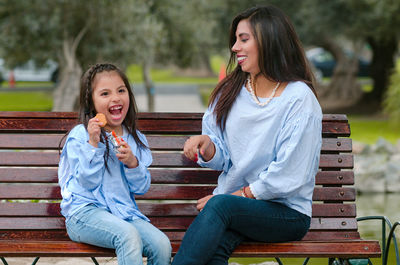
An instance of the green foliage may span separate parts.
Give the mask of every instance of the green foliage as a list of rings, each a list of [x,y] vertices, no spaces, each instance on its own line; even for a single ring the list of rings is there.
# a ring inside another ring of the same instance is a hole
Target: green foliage
[[[384,99],[384,109],[387,114],[389,114],[392,123],[396,124],[400,124],[400,58],[397,62],[396,67],[390,79],[390,84]]]

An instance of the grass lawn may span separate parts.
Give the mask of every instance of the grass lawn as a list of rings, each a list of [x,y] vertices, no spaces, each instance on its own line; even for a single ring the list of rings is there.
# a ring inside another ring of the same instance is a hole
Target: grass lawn
[[[51,111],[53,102],[52,98],[52,94],[48,92],[38,92],[0,92],[0,111]]]
[[[354,116],[348,115],[351,131],[351,137],[353,140],[369,144],[373,144],[381,137],[382,137],[393,144],[396,144],[398,140],[400,140],[400,124],[392,124],[388,119],[380,118],[374,118],[359,116]]]
[[[16,81],[15,87],[20,88],[27,87],[31,87],[46,88],[53,87],[54,85],[54,83],[50,82],[36,82],[22,81],[18,81],[17,83]],[[9,83],[7,81],[3,81],[1,85],[1,87],[9,87]]]

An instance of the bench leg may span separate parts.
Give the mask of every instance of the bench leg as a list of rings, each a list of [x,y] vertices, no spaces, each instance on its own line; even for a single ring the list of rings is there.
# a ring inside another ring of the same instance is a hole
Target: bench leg
[[[328,263],[330,265],[348,265],[348,262],[346,260],[333,258],[329,258]]]
[[[0,258],[4,265],[8,265],[8,264],[5,258],[4,257],[0,257]]]
[[[279,265],[283,265],[282,261],[277,257],[275,257],[275,259],[278,263]]]
[[[99,264],[95,258],[96,257],[91,257],[92,260],[95,265],[99,265]]]
[[[41,257],[36,257],[32,264],[30,265],[35,265],[38,261],[40,258]]]

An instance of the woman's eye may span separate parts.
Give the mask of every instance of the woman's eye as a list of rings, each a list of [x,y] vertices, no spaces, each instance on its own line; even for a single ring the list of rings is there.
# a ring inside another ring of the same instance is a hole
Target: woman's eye
[[[242,42],[245,42],[249,39],[241,39]]]
[[[127,90],[123,88],[119,90],[119,93],[125,93],[126,91]]]
[[[108,94],[108,92],[103,92],[102,91],[101,96],[107,96]]]

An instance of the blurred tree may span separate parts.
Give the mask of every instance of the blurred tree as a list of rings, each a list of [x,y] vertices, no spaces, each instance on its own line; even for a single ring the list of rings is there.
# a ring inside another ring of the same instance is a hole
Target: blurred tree
[[[192,66],[200,62],[204,66],[208,69],[211,69],[209,59],[211,53],[207,51],[207,47],[212,47],[211,30],[213,26],[212,20],[208,23],[204,24],[208,19],[207,17],[209,4],[211,0],[194,1],[178,0],[173,1],[169,0],[159,0],[155,1],[148,1],[149,11],[146,18],[156,23],[143,24],[148,29],[142,37],[145,44],[145,50],[141,55],[144,84],[148,95],[148,101],[149,111],[154,111],[154,83],[150,75],[150,69],[154,63],[160,63],[168,66],[175,65],[182,67]],[[204,52],[206,54],[199,55]]]
[[[367,106],[370,110],[374,107],[379,109],[383,96],[388,85],[389,75],[394,65],[394,56],[398,48],[400,20],[399,14],[400,10],[400,1],[392,0],[304,0],[297,21],[302,20],[300,28],[302,37],[310,44],[321,46],[330,51],[338,63],[330,83],[325,89],[325,93],[339,100],[359,98],[359,106]],[[373,55],[370,71],[370,75],[373,80],[373,92],[362,95],[359,85],[356,81],[356,75],[358,71],[357,57],[360,50],[365,44],[369,44]],[[343,39],[352,41],[353,46],[353,56],[349,56],[340,44]]]
[[[352,33],[362,37],[370,46],[373,54],[370,74],[373,81],[373,88],[372,92],[364,95],[362,101],[368,105],[375,102],[379,102],[379,109],[383,98],[389,84],[390,75],[395,65],[395,55],[399,48],[400,32],[398,29],[400,28],[400,1],[396,0],[349,0],[347,3],[352,10],[358,14],[354,20],[352,26],[353,30]]]
[[[117,61],[119,65],[123,67],[145,54],[147,42],[142,36],[150,30],[158,27],[148,17],[148,8],[146,0],[90,0],[84,1],[74,0],[68,1],[60,0],[27,1],[19,0],[0,0],[0,45],[7,64],[12,67],[31,59],[42,63],[49,59],[54,59],[58,62],[60,69],[60,76],[54,94],[54,100],[53,111],[70,111],[76,108],[76,100],[79,93],[79,81],[82,74],[82,68],[99,61]]]
[[[395,69],[390,78],[390,84],[384,99],[384,109],[387,114],[389,114],[391,123],[400,124],[400,60],[398,60]]]
[[[328,85],[318,84],[318,90],[321,101],[327,100],[331,101],[348,102],[352,100],[360,98],[362,93],[360,84],[357,82],[358,62],[358,54],[363,43],[362,36],[357,35],[353,35],[353,28],[351,27],[356,19],[354,14],[354,10],[351,10],[346,2],[341,0],[324,1],[322,0],[304,0],[303,4],[295,18],[298,25],[300,35],[306,44],[318,46],[322,47],[331,53],[337,62],[331,80]],[[346,53],[342,44],[347,36],[351,36],[353,47],[352,55]]]

